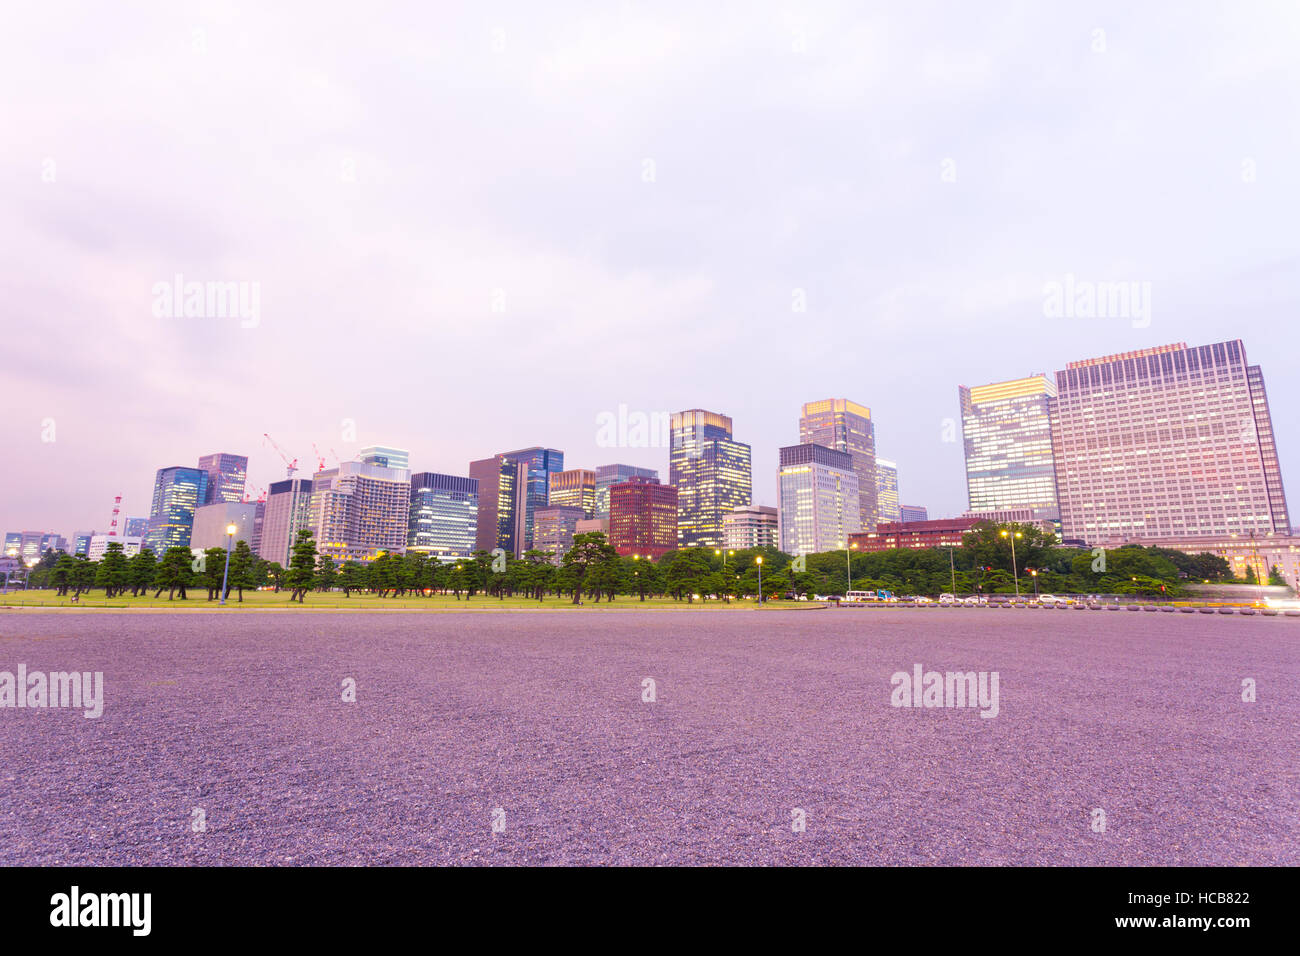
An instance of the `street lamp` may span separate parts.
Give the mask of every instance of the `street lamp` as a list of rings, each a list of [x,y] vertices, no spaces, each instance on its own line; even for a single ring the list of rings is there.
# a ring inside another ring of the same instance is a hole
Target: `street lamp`
[[[846,545],[846,585],[845,600],[848,601],[849,593],[852,589],[851,572],[851,549],[858,549],[858,543],[853,543],[850,545]]]
[[[763,558],[760,554],[755,560],[758,567],[759,588],[758,599],[760,607],[763,603],[763,593],[761,581],[761,577]]]
[[[10,579],[14,569],[13,567],[6,568],[4,591],[5,594],[9,589]],[[7,552],[7,556],[10,558],[16,558],[18,554],[17,550],[11,547]]]
[[[1012,551],[1013,569],[1013,575],[1015,579],[1015,593],[1017,598],[1019,597],[1018,580],[1018,573],[1016,565],[1015,544],[1015,539],[1022,537],[1022,533],[1017,531],[1013,534],[1004,528],[1000,533],[1002,537],[1010,539]]]
[[[238,528],[236,524],[231,523],[226,527],[228,538],[225,560],[225,568],[223,574],[222,594],[221,595],[220,606],[225,606],[226,602],[228,577],[231,545],[233,541],[233,535],[237,532]]]
[[[1038,586],[1038,569],[1031,569],[1030,572],[1033,577],[1035,593],[1035,600],[1037,601],[1039,595]]]

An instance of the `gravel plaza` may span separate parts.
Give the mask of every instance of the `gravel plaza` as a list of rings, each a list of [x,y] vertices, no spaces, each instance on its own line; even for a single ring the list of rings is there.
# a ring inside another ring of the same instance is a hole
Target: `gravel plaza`
[[[103,714],[94,720],[73,709],[0,708],[0,863],[113,865],[738,864],[1294,865],[1300,862],[1300,620],[1232,615],[830,608],[703,613],[283,614],[6,612],[0,618],[0,670],[103,672]],[[891,675],[922,670],[997,673],[1001,704],[992,720],[975,709],[891,707]],[[1243,701],[1243,681],[1253,681],[1257,699]]]

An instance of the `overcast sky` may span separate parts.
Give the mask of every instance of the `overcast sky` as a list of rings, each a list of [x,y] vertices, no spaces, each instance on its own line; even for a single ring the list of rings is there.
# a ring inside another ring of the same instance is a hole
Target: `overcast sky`
[[[219,450],[249,455],[253,491],[285,476],[266,431],[311,471],[313,441],[328,461],[374,443],[411,448],[413,468],[465,474],[469,460],[537,443],[563,449],[570,468],[620,461],[668,469],[666,448],[599,448],[598,415],[703,407],[733,416],[737,438],[753,445],[755,501],[774,504],[778,446],[795,443],[801,402],[842,395],[872,408],[880,455],[898,460],[902,498],[943,517],[967,507],[961,449],[944,423],[958,418],[957,388],[1063,368],[1070,360],[1178,341],[1196,345],[1240,337],[1265,376],[1294,509],[1300,438],[1295,426],[1300,174],[1300,4],[693,3],[254,4],[33,4],[9,7],[0,41],[0,290],[3,294],[3,530],[106,530],[115,494],[128,515],[146,515],[155,470]],[[1151,283],[1148,317],[1048,318],[1044,286],[1071,274],[1079,281]],[[257,283],[257,319],[160,316],[156,284],[188,281]]]

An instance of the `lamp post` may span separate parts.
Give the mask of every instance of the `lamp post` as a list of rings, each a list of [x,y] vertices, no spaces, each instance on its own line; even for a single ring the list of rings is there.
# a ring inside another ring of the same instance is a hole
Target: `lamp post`
[[[1038,569],[1030,569],[1030,572],[1033,578],[1035,595],[1035,601],[1037,601],[1039,596],[1038,585]]]
[[[763,559],[761,555],[756,557],[756,563],[758,567],[759,586],[758,591],[758,599],[760,607],[763,605],[762,574],[762,569]]]
[[[3,591],[6,594],[9,589],[10,579],[14,569],[10,567],[6,569],[5,578],[5,583]],[[10,548],[7,553],[8,557],[15,559],[19,552],[16,549]]]
[[[226,602],[228,577],[231,545],[233,541],[233,535],[238,531],[237,524],[231,523],[227,526],[228,541],[227,544],[220,606],[225,606]]]
[[[852,589],[851,572],[851,549],[858,549],[857,542],[850,545],[846,545],[846,585],[845,600],[848,600],[849,593]]]
[[[955,583],[955,568],[954,547],[950,545],[950,569],[953,600],[956,601],[957,597]]]
[[[1015,581],[1015,593],[1017,598],[1019,597],[1018,580],[1018,571],[1016,566],[1015,539],[1022,537],[1022,533],[1018,531],[1012,533],[1005,529],[1000,532],[1002,537],[1009,538],[1011,543],[1013,566],[1013,574]]]

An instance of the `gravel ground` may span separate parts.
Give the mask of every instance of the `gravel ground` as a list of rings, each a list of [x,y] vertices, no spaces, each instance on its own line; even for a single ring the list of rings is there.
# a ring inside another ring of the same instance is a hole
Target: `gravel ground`
[[[682,613],[429,615],[144,615],[4,613],[0,618],[0,669],[103,671],[107,703],[98,721],[69,710],[0,709],[0,864],[984,864],[1251,865],[1300,863],[1300,621],[1279,618],[994,611],[973,608]],[[984,720],[976,710],[892,708],[890,676],[918,664],[938,670],[998,671],[1001,714]],[[1256,680],[1258,701],[1242,702],[1241,681]],[[356,679],[357,702],[342,702],[342,681]],[[806,832],[792,833],[791,809],[805,811]],[[657,701],[642,702],[644,677],[656,681]],[[1094,807],[1106,812],[1105,833],[1090,828]],[[192,832],[195,807],[206,813],[206,832]],[[493,833],[494,809],[504,809],[504,832]]]

